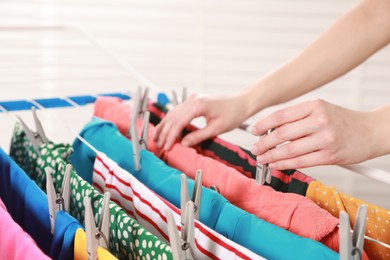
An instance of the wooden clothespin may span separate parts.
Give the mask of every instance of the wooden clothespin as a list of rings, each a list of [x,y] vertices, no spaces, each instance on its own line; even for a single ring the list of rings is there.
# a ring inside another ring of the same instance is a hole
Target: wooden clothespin
[[[39,154],[40,154],[39,149],[40,145],[49,142],[47,137],[46,136],[41,123],[36,113],[36,109],[37,108],[33,107],[31,109],[33,114],[34,124],[35,122],[36,131],[32,131],[22,119],[18,114],[17,116],[18,120],[19,120],[26,135],[28,139],[29,139],[33,146],[35,151]]]
[[[109,209],[110,197],[110,193],[105,191],[103,202],[101,216],[99,223],[96,225],[91,204],[91,199],[88,197],[84,197],[85,215],[85,224],[87,244],[88,259],[95,260],[97,259],[97,250],[99,246],[107,249],[109,245],[109,235],[110,227],[109,229],[110,213]]]
[[[70,196],[70,174],[72,167],[69,163],[66,167],[62,184],[62,186],[59,192],[55,191],[53,180],[51,175],[52,173],[52,169],[48,167],[45,168],[46,176],[46,188],[48,201],[49,213],[51,225],[51,232],[54,233],[54,229],[55,217],[57,212],[63,210],[69,212]]]
[[[339,239],[340,247],[339,245],[340,260],[353,260],[362,259],[364,242],[365,238],[366,219],[367,215],[367,206],[361,205],[358,210],[353,230],[351,235],[349,216],[345,211],[341,211],[339,216],[340,222],[340,241]]]

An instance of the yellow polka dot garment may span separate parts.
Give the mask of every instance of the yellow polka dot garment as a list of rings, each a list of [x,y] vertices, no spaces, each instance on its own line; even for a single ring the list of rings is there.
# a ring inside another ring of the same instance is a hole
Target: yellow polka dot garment
[[[137,221],[129,217],[125,211],[114,202],[110,202],[110,233],[109,250],[112,254],[120,259],[173,259],[171,249],[166,243],[160,240],[141,226]],[[72,152],[71,146],[67,144],[53,144],[55,143],[42,144],[39,148],[39,155],[34,149],[21,127],[18,123],[15,128],[11,144],[11,156],[43,190],[46,185],[45,167],[52,168],[52,176],[57,192],[62,185],[63,175],[68,159]],[[88,195],[91,199],[91,203],[96,223],[100,220],[100,215],[103,202],[103,195],[95,189],[72,170],[70,177],[71,187],[70,214],[77,219],[80,223],[84,223],[84,215],[85,211],[83,202],[83,198]],[[23,156],[29,157],[28,159]]]
[[[366,231],[366,235],[372,238],[390,245],[390,211],[385,209],[365,202],[347,195],[336,190],[336,188],[327,186],[317,181],[313,181],[309,185],[306,196],[311,199],[321,207],[325,209],[337,218],[342,210],[346,211],[350,219],[352,228],[355,222],[358,209],[360,205],[365,205],[368,207]],[[364,249],[370,259],[390,259],[390,250],[376,243],[366,240],[365,239]]]

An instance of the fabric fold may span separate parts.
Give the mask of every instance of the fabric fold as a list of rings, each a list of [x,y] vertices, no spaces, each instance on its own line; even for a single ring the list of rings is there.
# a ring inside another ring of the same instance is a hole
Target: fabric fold
[[[330,259],[339,257],[336,253],[320,243],[310,239],[299,237],[274,225],[268,223],[234,206],[216,192],[202,187],[202,200],[200,214],[200,221],[210,228],[227,237],[233,241],[266,258],[289,259],[295,258],[306,259]],[[135,171],[132,156],[133,152],[131,142],[119,133],[118,129],[111,123],[95,118],[85,126],[80,135],[99,151],[104,153],[121,167],[130,172],[139,180],[155,192],[170,202],[176,207],[180,207],[180,172],[168,166],[148,151],[141,150],[141,171]],[[96,156],[92,150],[78,139],[73,144],[74,152],[71,158],[72,163],[79,173],[84,178],[92,182],[92,174],[94,161]],[[190,190],[192,190],[193,180],[188,180]]]
[[[338,219],[316,205],[310,200],[302,196],[295,194],[289,194],[275,191],[270,187],[257,185],[254,179],[245,177],[236,170],[227,166],[220,162],[208,157],[198,154],[195,149],[183,146],[179,143],[175,143],[169,152],[158,149],[153,139],[155,131],[155,127],[150,123],[148,137],[148,150],[152,152],[172,167],[178,169],[194,180],[197,169],[202,169],[203,173],[203,185],[207,187],[215,185],[223,196],[233,204],[246,211],[253,214],[262,219],[292,232],[298,235],[320,241],[327,236],[333,238],[327,240],[327,246],[338,252],[339,235],[338,232]],[[132,108],[118,99],[112,98],[98,98],[95,104],[95,115],[115,123],[122,134],[127,134],[130,124],[130,117]],[[143,121],[138,119],[137,124],[138,132],[142,130]]]

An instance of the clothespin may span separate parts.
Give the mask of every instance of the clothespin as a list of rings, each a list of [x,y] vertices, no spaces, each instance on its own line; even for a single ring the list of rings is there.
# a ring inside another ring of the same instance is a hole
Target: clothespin
[[[56,213],[61,210],[69,212],[70,194],[70,174],[72,167],[69,163],[66,167],[62,184],[62,186],[59,192],[55,191],[53,180],[51,175],[52,173],[52,169],[48,167],[45,168],[46,176],[46,188],[48,201],[49,213],[51,225],[51,232],[54,233],[54,226]]]
[[[256,165],[256,183],[259,185],[264,185],[264,183],[266,183],[270,184],[271,182],[271,176],[272,178],[271,170],[268,166],[268,162],[267,164],[262,164],[257,162]],[[273,131],[271,130],[272,129],[268,130],[267,134],[269,134]]]
[[[365,232],[366,224],[367,210],[367,206],[361,205],[358,210],[353,230],[351,236],[350,229],[350,223],[348,214],[344,211],[341,211],[339,216],[340,222],[340,247],[339,245],[340,260],[351,260],[362,259]]]
[[[93,211],[91,205],[91,200],[88,196],[84,197],[85,217],[85,224],[87,243],[88,259],[93,260],[97,260],[97,250],[99,246],[107,249],[109,244],[109,229],[110,213],[109,209],[110,197],[110,192],[105,192],[104,196],[102,208],[102,212],[100,213],[101,217],[97,228],[96,223],[94,218]]]
[[[180,103],[184,102],[187,98],[187,88],[185,87],[183,87],[182,94],[182,98],[181,102],[179,102],[177,94],[175,90],[172,90],[172,102],[174,106],[176,106]]]
[[[31,107],[32,111],[36,130],[35,132],[30,129],[25,123],[20,116],[17,115],[17,119],[18,118],[27,137],[29,139],[33,146],[35,150],[39,155],[39,146],[44,143],[49,143],[48,139],[45,134],[41,123],[36,113],[36,107]]]
[[[141,110],[140,108],[139,114],[141,117],[147,112],[148,100],[149,93],[149,89],[150,88],[146,87],[143,95],[141,101],[140,106]]]
[[[196,174],[191,201],[194,203],[194,209],[195,209],[194,213],[195,219],[199,220],[200,212],[200,204],[202,193],[202,180],[203,174],[202,170],[198,170]],[[185,174],[181,174],[181,209],[183,209],[187,203],[189,201],[190,201],[189,197],[189,193],[187,181],[186,176]]]
[[[176,225],[172,214],[170,210],[166,210],[167,219],[168,225],[168,232],[173,258],[175,260],[190,260],[194,259],[194,253],[193,249],[195,248],[194,237],[194,204],[192,201],[188,201],[185,207],[181,209],[181,214],[182,220],[185,219],[181,223],[181,231],[180,236],[176,228]]]
[[[261,164],[257,162],[256,165],[256,183],[259,185],[263,185],[266,183],[270,184],[272,175],[271,173],[271,169],[268,166],[268,164]]]
[[[140,109],[141,99],[141,92],[143,91],[139,87],[136,96],[134,100],[133,109],[131,116],[131,122],[129,132],[132,141],[133,147],[133,153],[135,168],[137,171],[141,169],[140,162],[140,149],[147,149],[148,135],[148,129],[150,114],[150,112],[146,111],[143,113],[144,120],[141,138],[138,135],[136,122],[137,122],[138,117]],[[147,97],[144,97],[144,100],[147,99]]]
[[[169,209],[166,212],[168,224],[168,232],[174,260],[190,259],[194,259],[195,240],[194,237],[194,219],[199,219],[200,208],[202,181],[202,177],[203,173],[200,169],[197,172],[193,190],[192,199],[189,199],[188,186],[185,174],[181,174],[181,231],[180,236],[177,230],[176,225],[172,214]]]

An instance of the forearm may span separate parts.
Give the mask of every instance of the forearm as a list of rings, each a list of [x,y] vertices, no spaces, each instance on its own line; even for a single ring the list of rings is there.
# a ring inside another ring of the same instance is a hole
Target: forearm
[[[390,137],[389,139],[390,133],[390,105],[385,107],[381,108],[374,111],[368,112],[368,127],[370,127],[372,139],[372,143],[371,144],[373,152],[371,158],[366,158],[369,159],[384,155],[390,154]]]
[[[358,65],[379,49],[388,44],[390,40],[390,0],[365,0],[343,16],[317,39],[312,43],[302,52],[283,65],[261,79],[251,87],[242,93],[240,97],[244,102],[246,116],[249,117],[266,107],[284,102],[294,98],[319,87],[331,81],[344,74]]]

